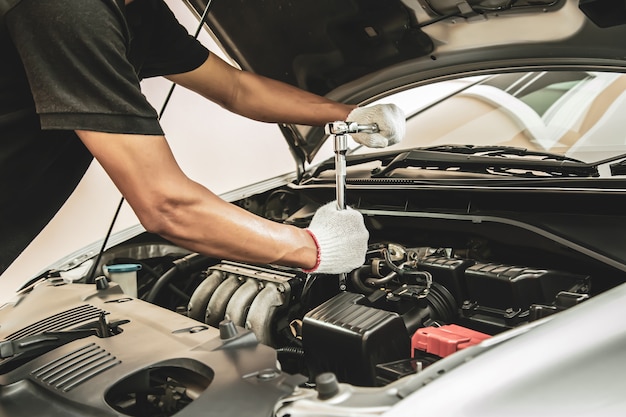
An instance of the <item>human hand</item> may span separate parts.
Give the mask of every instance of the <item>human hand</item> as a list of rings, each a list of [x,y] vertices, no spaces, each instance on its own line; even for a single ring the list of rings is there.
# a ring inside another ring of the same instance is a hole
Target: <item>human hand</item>
[[[357,107],[348,114],[347,122],[355,122],[359,124],[369,124],[376,123],[379,129],[379,133],[361,133],[351,134],[354,140],[363,145],[374,148],[381,148],[398,143],[404,138],[406,127],[406,119],[403,111],[396,104],[380,104],[376,105],[363,107]]]
[[[315,214],[307,230],[316,243],[318,254],[317,264],[310,270],[304,272],[326,274],[336,274],[349,272],[364,264],[369,234],[365,227],[363,217],[360,212],[349,207],[340,211],[335,200],[319,208]]]

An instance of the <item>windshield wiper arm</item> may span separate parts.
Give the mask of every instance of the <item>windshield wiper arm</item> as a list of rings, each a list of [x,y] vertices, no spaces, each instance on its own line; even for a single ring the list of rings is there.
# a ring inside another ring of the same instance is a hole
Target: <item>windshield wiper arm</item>
[[[626,159],[623,160],[610,165],[610,171],[612,176],[622,175],[626,175]]]
[[[568,161],[580,164],[587,164],[580,160],[560,154],[542,151],[529,150],[526,148],[507,146],[493,145],[480,146],[470,145],[440,145],[438,146],[425,147],[420,149],[445,152],[469,154],[484,156],[512,156],[533,157],[542,160]]]
[[[626,152],[621,154],[616,155],[603,159],[594,162],[590,164],[596,167],[612,162],[619,161],[609,165],[611,174],[613,176],[622,175],[626,175]]]
[[[437,147],[413,149],[399,154],[390,163],[376,171],[372,177],[383,177],[393,170],[408,167],[445,170],[453,169],[468,172],[537,178],[548,175],[552,177],[599,177],[597,166],[559,155],[526,150],[521,148],[497,147],[442,146]]]

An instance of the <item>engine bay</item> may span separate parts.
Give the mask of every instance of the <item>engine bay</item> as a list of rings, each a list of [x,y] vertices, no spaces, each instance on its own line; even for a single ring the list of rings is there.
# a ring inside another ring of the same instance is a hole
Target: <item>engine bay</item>
[[[104,252],[100,258],[88,261],[89,273],[71,275],[75,267],[49,272],[22,290],[15,301],[0,308],[2,359],[0,366],[0,398],[13,406],[11,415],[30,415],[49,401],[57,404],[49,415],[85,415],[178,416],[242,415],[295,416],[293,405],[304,399],[320,404],[338,395],[341,386],[350,386],[355,393],[362,389],[378,390],[353,398],[357,406],[367,407],[372,396],[380,403],[392,404],[400,399],[390,398],[384,388],[424,371],[442,359],[502,333],[566,310],[622,282],[623,273],[598,259],[553,241],[549,234],[495,220],[478,222],[455,216],[446,218],[371,206],[361,207],[371,236],[365,264],[347,275],[343,291],[337,275],[313,275],[294,268],[233,262],[190,253],[147,232]],[[296,204],[290,193],[283,192],[266,200],[242,200],[237,204],[275,220],[305,226],[316,206]],[[125,294],[114,278],[101,275],[107,265],[136,265],[136,294]]]
[[[339,285],[335,276],[309,276],[300,272],[226,262],[209,267],[204,274],[205,278],[191,295],[187,312],[190,317],[214,327],[229,319],[236,325],[253,331],[261,343],[275,347],[282,369],[312,377],[326,372],[334,373],[339,381],[361,386],[381,386],[424,368],[438,359],[518,325],[541,318],[582,302],[590,296],[591,277],[587,275],[525,266],[477,262],[472,259],[452,256],[447,248],[407,248],[397,243],[371,244],[365,265],[349,274],[346,291],[338,291]]]

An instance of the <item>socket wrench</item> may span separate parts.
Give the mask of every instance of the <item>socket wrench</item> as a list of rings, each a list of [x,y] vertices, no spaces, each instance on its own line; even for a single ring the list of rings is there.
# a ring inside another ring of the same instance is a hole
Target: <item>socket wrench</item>
[[[346,188],[346,153],[348,149],[348,138],[350,134],[359,133],[377,133],[379,129],[377,124],[359,124],[354,122],[344,121],[336,121],[325,124],[325,134],[332,136],[335,156],[335,177],[336,199],[338,210],[346,210],[346,200],[345,196]],[[346,291],[347,273],[342,273],[339,277],[339,286],[341,291]]]

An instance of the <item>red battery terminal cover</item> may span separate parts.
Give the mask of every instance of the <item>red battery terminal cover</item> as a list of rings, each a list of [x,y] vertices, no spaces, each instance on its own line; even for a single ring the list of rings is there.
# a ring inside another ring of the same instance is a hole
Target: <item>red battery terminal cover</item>
[[[492,336],[457,325],[452,324],[439,327],[429,327],[418,329],[412,337],[412,350],[414,358],[417,350],[436,355],[441,357],[445,357],[457,351],[479,343]]]

